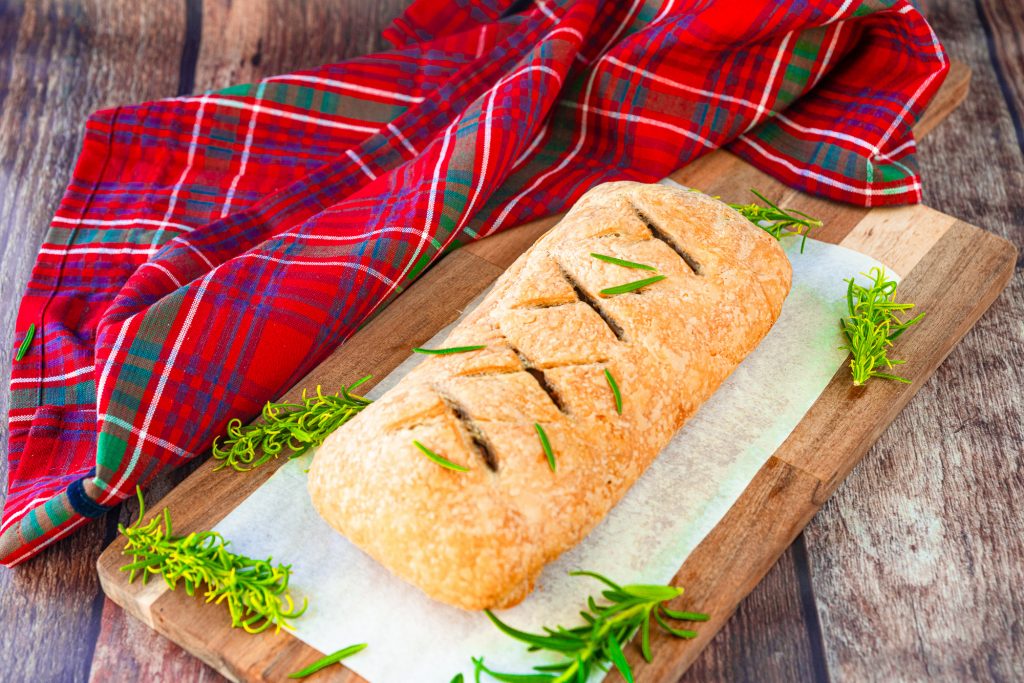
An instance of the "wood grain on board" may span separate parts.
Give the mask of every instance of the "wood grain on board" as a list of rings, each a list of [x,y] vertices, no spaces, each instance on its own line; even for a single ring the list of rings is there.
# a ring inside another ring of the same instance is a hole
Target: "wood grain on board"
[[[634,646],[626,651],[642,680],[669,680],[682,674],[893,418],[999,292],[1012,273],[1016,252],[1007,242],[923,206],[867,210],[831,204],[828,239],[878,256],[883,254],[905,272],[903,291],[932,315],[916,329],[908,352],[916,361],[901,368],[912,384],[876,382],[851,394],[848,376],[841,370],[798,429],[803,437],[789,439],[759,472],[734,507],[682,567],[676,581],[688,589],[681,605],[711,612],[714,619],[700,627],[700,636],[691,642],[660,636],[654,638],[655,662],[644,664]],[[544,219],[469,246],[446,257],[381,314],[286,395],[293,398],[304,386],[344,384],[370,372],[380,379],[407,356],[408,350],[457,317],[461,309],[555,221],[558,217]],[[128,584],[117,568],[123,563],[118,540],[100,558],[99,571],[105,589],[116,602],[234,680],[273,680],[283,671],[299,669],[319,655],[288,634],[255,637],[228,628],[222,615],[160,585]],[[284,462],[280,460],[243,476],[203,466],[164,499],[181,531],[212,527]],[[714,152],[674,176],[678,181],[736,201],[745,185],[760,187],[771,199],[787,198],[786,204],[805,211],[826,203],[794,193],[725,151]],[[948,113],[963,95],[962,83],[952,82],[934,106]],[[857,402],[857,411],[837,410],[834,393]],[[837,434],[846,436],[825,454],[818,442]],[[332,680],[358,679],[339,666],[327,675]],[[949,284],[963,294],[958,298],[947,297]]]

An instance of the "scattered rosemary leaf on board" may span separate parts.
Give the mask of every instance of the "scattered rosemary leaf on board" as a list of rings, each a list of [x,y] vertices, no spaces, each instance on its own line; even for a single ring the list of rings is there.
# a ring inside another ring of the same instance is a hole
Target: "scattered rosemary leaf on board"
[[[803,253],[808,233],[814,228],[822,226],[822,221],[813,218],[805,213],[792,209],[784,209],[771,202],[763,194],[751,188],[752,193],[768,206],[766,208],[753,203],[749,204],[730,203],[729,206],[743,215],[749,220],[760,227],[777,240],[787,236],[798,235],[802,236],[801,247],[801,253]]]
[[[273,565],[270,559],[258,560],[227,551],[228,542],[219,533],[207,531],[190,533],[186,536],[173,536],[169,510],[165,508],[162,515],[154,517],[148,524],[141,524],[145,509],[141,489],[137,488],[140,509],[138,518],[131,526],[119,525],[119,532],[127,538],[123,554],[133,556],[133,561],[119,569],[129,572],[129,582],[133,582],[139,572],[145,584],[153,575],[161,575],[172,591],[182,582],[188,595],[194,596],[201,585],[205,586],[206,602],[225,603],[230,611],[232,627],[240,627],[250,633],[259,633],[273,626],[277,632],[283,627],[290,628],[289,620],[299,617],[308,608],[305,599],[301,608],[297,608],[288,590],[291,569],[290,565]]]
[[[442,467],[459,472],[467,472],[469,468],[452,462],[434,452],[418,441],[414,440],[413,445],[430,459]]]
[[[642,264],[602,254],[592,253],[589,255],[596,259],[616,265],[622,266],[627,268],[649,270],[653,271],[657,268],[646,264]]]
[[[329,666],[337,663],[365,649],[368,645],[364,643],[349,646],[324,657],[305,668],[290,674],[287,677],[291,679],[299,679],[307,677]]]
[[[622,415],[622,400],[620,391],[616,381],[608,369],[606,368],[604,372],[605,377],[613,393],[617,414]]]
[[[244,425],[236,417],[227,424],[227,437],[221,444],[220,437],[215,439],[212,448],[212,456],[222,462],[213,469],[218,470],[230,467],[239,472],[249,471],[277,457],[286,446],[291,451],[290,458],[299,457],[310,449],[320,445],[329,434],[351,419],[373,401],[350,392],[371,378],[369,374],[333,395],[324,395],[318,384],[315,396],[307,396],[304,390],[300,403],[267,403],[262,410],[262,423]]]
[[[652,277],[604,289],[599,292],[602,296],[608,297],[626,293],[638,290],[668,278],[664,275],[657,275]]]
[[[544,429],[539,423],[535,423],[534,426],[539,438],[550,468],[552,472],[555,472],[557,463],[548,438]]]
[[[895,314],[915,308],[913,303],[896,303],[897,282],[887,278],[884,268],[875,267],[863,275],[870,280],[868,287],[857,284],[854,277],[844,280],[848,283],[847,296],[848,317],[840,321],[842,331],[847,340],[847,344],[839,347],[851,353],[850,367],[854,385],[861,386],[873,377],[896,380],[905,383],[911,382],[903,377],[881,371],[906,362],[888,358],[888,351],[898,337],[924,317],[924,313],[906,321],[901,321]]]
[[[35,336],[36,327],[34,323],[31,323],[15,356],[15,362],[21,361],[26,354]]]
[[[471,345],[469,346],[453,347],[438,349],[414,348],[413,352],[421,354],[434,355],[447,355],[474,351],[486,348],[486,345]]]
[[[494,671],[486,667],[482,657],[472,658],[477,681],[482,673],[507,683],[567,683],[571,681],[586,681],[595,668],[603,670],[608,663],[615,666],[626,681],[633,681],[632,671],[622,651],[622,645],[628,642],[639,630],[641,634],[641,651],[647,662],[651,661],[650,624],[652,617],[663,630],[673,636],[687,639],[696,637],[696,632],[677,628],[668,623],[668,619],[707,621],[709,615],[671,610],[664,605],[682,594],[682,588],[654,585],[620,585],[595,572],[577,571],[570,575],[594,577],[608,587],[600,593],[608,604],[599,605],[594,597],[587,598],[587,609],[580,612],[585,623],[574,628],[545,627],[542,634],[521,631],[503,622],[488,609],[485,613],[496,627],[507,635],[526,644],[530,651],[543,650],[561,655],[561,662],[533,667],[536,673],[512,674]]]

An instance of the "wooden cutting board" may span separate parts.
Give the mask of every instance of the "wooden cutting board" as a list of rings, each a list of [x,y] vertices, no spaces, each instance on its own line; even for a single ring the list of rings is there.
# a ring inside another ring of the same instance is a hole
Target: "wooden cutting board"
[[[909,360],[899,371],[912,383],[873,381],[859,390],[852,386],[847,367],[841,368],[790,437],[764,465],[728,513],[683,564],[673,582],[686,588],[689,604],[713,615],[694,640],[681,641],[652,628],[653,663],[646,664],[633,644],[625,651],[639,681],[676,681],[910,399],[1011,279],[1017,250],[1005,240],[925,206],[865,209],[838,204],[794,192],[727,152],[718,150],[672,175],[672,179],[731,201],[750,201],[749,188],[757,188],[773,200],[824,220],[814,237],[868,254],[901,274],[900,300],[915,302],[928,316],[899,341],[893,356]],[[283,397],[294,400],[304,387],[337,387],[369,373],[382,379],[418,346],[447,324],[560,217],[555,215],[471,244],[446,256],[377,317]],[[242,681],[275,681],[319,658],[322,654],[287,633],[251,635],[230,627],[225,611],[166,588],[162,581],[130,584],[119,568],[125,561],[120,537],[98,558],[100,584],[112,600],[231,679]],[[212,528],[285,462],[280,459],[250,473],[214,472],[208,461],[170,493],[149,515],[169,506],[177,534]],[[920,137],[944,119],[967,95],[970,71],[955,62],[948,78],[915,130]],[[361,678],[337,665],[308,680],[357,681]]]

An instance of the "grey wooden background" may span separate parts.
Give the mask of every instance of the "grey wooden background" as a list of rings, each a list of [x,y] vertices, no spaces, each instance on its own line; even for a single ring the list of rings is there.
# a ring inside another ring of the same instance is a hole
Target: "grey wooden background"
[[[1012,284],[924,387],[686,675],[684,681],[1024,681],[1024,282],[1019,262]],[[70,175],[88,113],[102,107],[187,93],[362,54],[382,47],[377,32],[408,3],[404,0],[32,0],[0,0],[0,386],[0,413],[6,415],[15,311],[46,227]],[[94,569],[96,557],[135,508],[128,504],[16,570],[0,569],[0,681],[220,681],[219,675],[123,613],[101,595]],[[1024,4],[1018,0],[922,0],[921,6],[951,54],[974,70],[968,101],[920,145],[927,204],[1023,244],[1024,235]],[[188,472],[178,472],[147,494],[152,504]],[[6,449],[6,420],[2,420],[0,439]]]

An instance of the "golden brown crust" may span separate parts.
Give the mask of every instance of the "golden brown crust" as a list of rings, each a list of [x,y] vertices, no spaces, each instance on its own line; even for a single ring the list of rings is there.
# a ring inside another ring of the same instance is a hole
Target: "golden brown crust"
[[[765,335],[779,315],[790,285],[791,268],[779,244],[729,207],[705,195],[656,185],[623,182],[600,185],[583,196],[566,217],[514,263],[476,310],[452,332],[445,345],[488,344],[482,351],[427,358],[400,383],[324,443],[314,459],[308,485],[315,508],[331,525],[397,575],[441,601],[468,609],[512,606],[526,597],[544,565],[578,542],[607,514],[685,422]],[[593,259],[591,251],[652,265],[668,278],[637,293],[602,298],[599,290],[652,275]],[[414,439],[470,471],[462,473],[439,467],[413,446]],[[557,472],[551,472],[534,425],[542,424],[557,459]],[[624,409],[618,416],[604,371],[608,368],[621,388]]]

